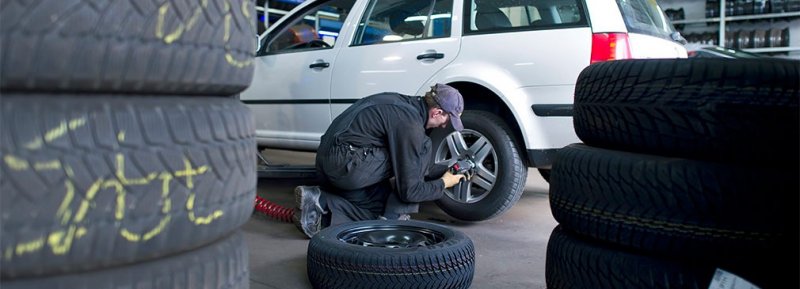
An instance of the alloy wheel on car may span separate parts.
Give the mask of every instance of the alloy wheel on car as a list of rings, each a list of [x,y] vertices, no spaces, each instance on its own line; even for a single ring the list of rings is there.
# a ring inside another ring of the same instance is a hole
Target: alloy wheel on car
[[[444,142],[437,148],[434,161],[438,164],[451,166],[461,159],[469,158],[477,165],[467,173],[471,182],[470,189],[464,194],[458,194],[452,190],[446,190],[446,196],[460,203],[474,203],[480,201],[490,193],[496,182],[498,173],[497,154],[492,144],[487,137],[477,131],[469,129],[465,129],[460,132],[453,132],[445,138],[446,142]]]

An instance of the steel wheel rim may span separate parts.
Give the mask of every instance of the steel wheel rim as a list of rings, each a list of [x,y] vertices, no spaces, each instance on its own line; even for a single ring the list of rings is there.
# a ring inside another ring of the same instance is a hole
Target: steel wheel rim
[[[374,225],[356,227],[343,231],[336,237],[342,242],[354,245],[368,247],[393,248],[413,248],[430,246],[442,242],[445,238],[444,234],[430,229],[420,227],[401,225]]]
[[[475,203],[484,199],[491,191],[497,180],[498,170],[498,160],[496,151],[491,141],[484,135],[474,130],[464,128],[461,132],[454,132],[445,137],[445,139],[438,147],[434,156],[434,162],[441,165],[452,166],[460,158],[471,155],[477,167],[469,172],[473,174],[471,181],[471,185],[467,193],[463,195],[458,195],[449,189],[445,190],[445,195],[456,202],[467,204]]]

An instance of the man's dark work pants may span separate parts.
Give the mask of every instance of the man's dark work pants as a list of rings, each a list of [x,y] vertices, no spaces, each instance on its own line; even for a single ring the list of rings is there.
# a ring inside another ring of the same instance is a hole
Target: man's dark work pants
[[[383,148],[356,148],[349,145],[337,145],[324,152],[318,152],[317,161],[317,171],[326,181],[321,188],[327,193],[321,198],[331,213],[330,225],[334,225],[359,220],[373,220],[381,216],[389,218],[395,218],[401,214],[415,213],[418,209],[418,203],[408,203],[400,200],[397,193],[393,193],[392,184],[389,178],[393,175],[391,161],[388,157],[387,151]],[[428,170],[428,164],[420,165],[420,169]],[[442,171],[435,177],[439,177],[445,171],[438,166],[434,166]],[[430,142],[427,142],[428,152],[430,152]]]

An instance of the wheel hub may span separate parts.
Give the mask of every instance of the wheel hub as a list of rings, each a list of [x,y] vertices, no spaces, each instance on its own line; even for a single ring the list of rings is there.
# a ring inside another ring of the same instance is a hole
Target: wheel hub
[[[337,236],[340,241],[355,245],[369,247],[398,248],[410,248],[430,246],[438,243],[444,240],[444,236],[438,232],[424,228],[409,226],[386,225],[384,226],[368,226],[352,228],[341,233]]]

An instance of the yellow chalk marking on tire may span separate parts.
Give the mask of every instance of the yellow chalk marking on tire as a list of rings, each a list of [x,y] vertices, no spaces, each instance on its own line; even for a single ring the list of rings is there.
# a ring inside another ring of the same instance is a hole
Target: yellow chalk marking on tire
[[[231,14],[229,13],[225,15],[224,22],[224,29],[223,40],[226,44],[230,39],[231,19]],[[226,5],[227,7],[227,3],[226,1]]]
[[[65,185],[66,191],[65,196],[57,211],[56,215],[56,219],[61,219],[61,224],[65,225],[69,222],[72,212],[69,207],[69,206],[74,196],[75,187],[69,179],[65,181]]]
[[[209,224],[214,220],[222,216],[223,212],[220,210],[216,210],[207,216],[201,217],[196,217],[193,209],[194,207],[195,193],[191,191],[194,187],[192,176],[203,174],[208,170],[208,166],[203,166],[193,169],[191,163],[188,159],[184,159],[185,170],[175,172],[175,176],[180,177],[186,177],[186,185],[190,192],[186,203],[186,207],[188,211],[188,216],[189,220],[196,224],[201,225]]]
[[[164,200],[164,204],[162,206],[162,213],[166,214],[167,213],[168,213],[171,208],[171,199],[167,198],[169,194],[169,184],[173,178],[171,174],[166,173],[162,173],[159,177],[162,181],[162,199]]]
[[[99,179],[94,182],[86,192],[86,197],[82,200],[76,215],[72,222],[76,223],[81,222],[85,216],[91,202],[103,183],[103,179]]]
[[[64,168],[66,174],[69,180],[70,179],[74,179],[75,175],[73,170],[70,165],[65,165]]]
[[[84,117],[81,118],[69,120],[68,126],[70,130],[74,130],[86,124],[86,118]]]
[[[7,155],[3,157],[6,164],[10,169],[18,171],[26,170],[29,168],[29,164],[26,160],[16,157],[12,155]]]
[[[187,188],[192,189],[193,187],[193,181],[192,176],[203,174],[208,170],[208,166],[204,165],[197,168],[198,169],[193,169],[191,163],[188,159],[184,158],[185,169],[180,171],[176,171],[174,175],[177,177],[186,177],[186,182]]]
[[[43,143],[41,139],[39,138],[37,138],[32,141],[24,145],[25,148],[31,150],[35,150],[41,148]]]
[[[146,241],[161,233],[164,229],[171,219],[171,216],[167,215],[160,221],[158,226],[149,231],[149,232],[145,233],[143,240]]]
[[[58,231],[50,234],[48,238],[48,244],[51,248],[53,253],[56,255],[62,255],[68,252],[74,239],[76,228],[74,225],[71,225],[66,233],[63,231]]]
[[[127,240],[131,242],[147,241],[151,239],[159,234],[164,230],[171,219],[171,216],[166,216],[162,218],[157,226],[146,233],[143,236],[139,234],[131,232],[124,228],[120,231],[121,236]]]
[[[208,0],[201,1],[201,6],[196,8],[195,9],[191,17],[184,23],[179,23],[177,28],[173,31],[165,35],[164,30],[165,21],[166,15],[169,9],[169,3],[166,3],[159,7],[159,15],[155,33],[156,37],[163,40],[165,44],[170,44],[181,37],[183,32],[190,31],[201,16],[203,11],[208,5]]]
[[[234,58],[232,54],[228,53],[226,53],[225,57],[227,62],[231,65],[238,68],[243,68],[252,64],[252,59],[248,59],[244,61],[239,61]]]
[[[220,217],[223,216],[223,212],[220,210],[215,210],[210,214],[206,216],[202,217],[196,217],[193,209],[194,205],[195,193],[191,192],[187,200],[186,207],[189,212],[188,213],[189,220],[198,225],[204,225],[209,224]]]
[[[232,12],[229,1],[224,1],[226,14],[224,20],[224,29],[223,40],[226,44],[230,41],[231,30]],[[233,66],[237,68],[243,68],[248,66],[252,64],[252,59],[250,58],[241,61],[236,59],[230,51],[226,51],[225,58],[226,62]],[[243,14],[249,18],[249,13],[246,8],[247,4],[247,1],[243,1],[241,7]],[[227,44],[226,46],[226,50],[229,50]]]
[[[171,219],[171,215],[166,215],[160,220],[158,225],[152,229],[148,231],[143,235],[132,232],[125,228],[121,229],[120,234],[130,242],[146,241],[160,234],[164,230]],[[161,196],[164,201],[162,208],[162,213],[167,214],[171,207],[171,201],[168,197],[170,192],[169,185],[173,178],[171,174],[164,172],[159,175],[159,177],[162,181],[162,191]],[[124,204],[124,190],[120,201],[120,194],[118,196],[116,216],[117,220],[122,220],[124,216],[124,205],[120,207],[120,204]]]
[[[86,191],[79,203],[77,211],[73,214],[71,206],[76,197],[76,190],[73,180],[75,175],[70,165],[62,165],[59,160],[35,163],[34,168],[38,170],[64,168],[68,178],[64,182],[65,194],[56,212],[56,219],[67,228],[53,232],[47,236],[8,247],[3,256],[6,260],[10,260],[14,257],[38,251],[48,245],[56,256],[68,253],[71,248],[73,241],[84,236],[88,233],[88,229],[81,225],[90,209],[94,207],[94,199],[101,190],[113,188],[116,195],[116,204],[114,214],[115,220],[120,221],[124,220],[126,203],[126,186],[131,185],[148,185],[158,176],[161,181],[161,196],[163,201],[161,211],[164,215],[156,226],[142,234],[134,233],[125,228],[121,228],[119,232],[122,237],[131,242],[147,241],[165,231],[171,220],[172,216],[168,215],[172,207],[170,196],[170,184],[177,177],[185,177],[186,187],[190,190],[186,206],[189,211],[188,216],[189,220],[195,224],[200,225],[208,224],[224,215],[223,210],[216,210],[207,216],[196,217],[193,210],[196,194],[191,191],[194,187],[194,177],[209,172],[210,168],[206,165],[194,167],[188,158],[184,158],[184,169],[174,172],[149,173],[146,177],[135,179],[128,179],[125,175],[125,156],[121,154],[116,154],[116,179],[107,180],[100,178],[94,181]],[[30,165],[28,161],[11,155],[7,155],[3,158],[9,168],[20,170],[28,169]],[[83,125],[84,121],[77,120],[66,124],[67,129]],[[117,134],[120,140],[124,140],[124,131]]]
[[[46,142],[51,142],[56,139],[64,135],[68,130],[68,126],[66,121],[62,121],[59,126],[56,127],[46,132],[44,138]]]
[[[44,238],[42,237],[31,241],[19,244],[16,245],[15,251],[16,255],[22,255],[22,254],[34,252],[40,250],[44,245]]]
[[[128,179],[125,175],[124,165],[125,163],[125,157],[121,154],[117,154],[116,157],[117,162],[116,163],[116,175],[120,182],[124,185],[143,185],[147,184],[151,181],[156,178],[157,174],[153,173],[148,174],[146,177],[137,179]]]
[[[61,169],[61,164],[59,160],[51,160],[53,161],[42,162],[38,162],[34,163],[34,170],[38,171],[51,170],[57,170]]]
[[[246,1],[242,1],[241,9],[243,14],[246,18],[250,18],[250,14],[247,3],[248,4],[250,2]]]
[[[170,33],[165,35],[163,31],[165,18],[169,7],[168,3],[166,3],[159,8],[159,16],[158,21],[156,27],[156,36],[161,39],[167,44],[170,44],[181,37],[181,36],[184,31],[185,27],[183,23],[180,23],[176,29]]]
[[[65,135],[68,130],[74,130],[81,126],[85,125],[86,121],[85,117],[73,119],[68,122],[67,121],[63,121],[56,127],[52,129],[45,133],[44,141],[48,143]]]
[[[85,116],[80,118],[76,118],[68,121],[61,121],[59,125],[47,131],[44,136],[44,142],[51,142],[63,136],[70,130],[74,130],[86,124],[86,120]],[[43,144],[43,140],[37,137],[37,138],[31,141],[24,145],[24,147],[30,150],[35,150],[41,148]]]

